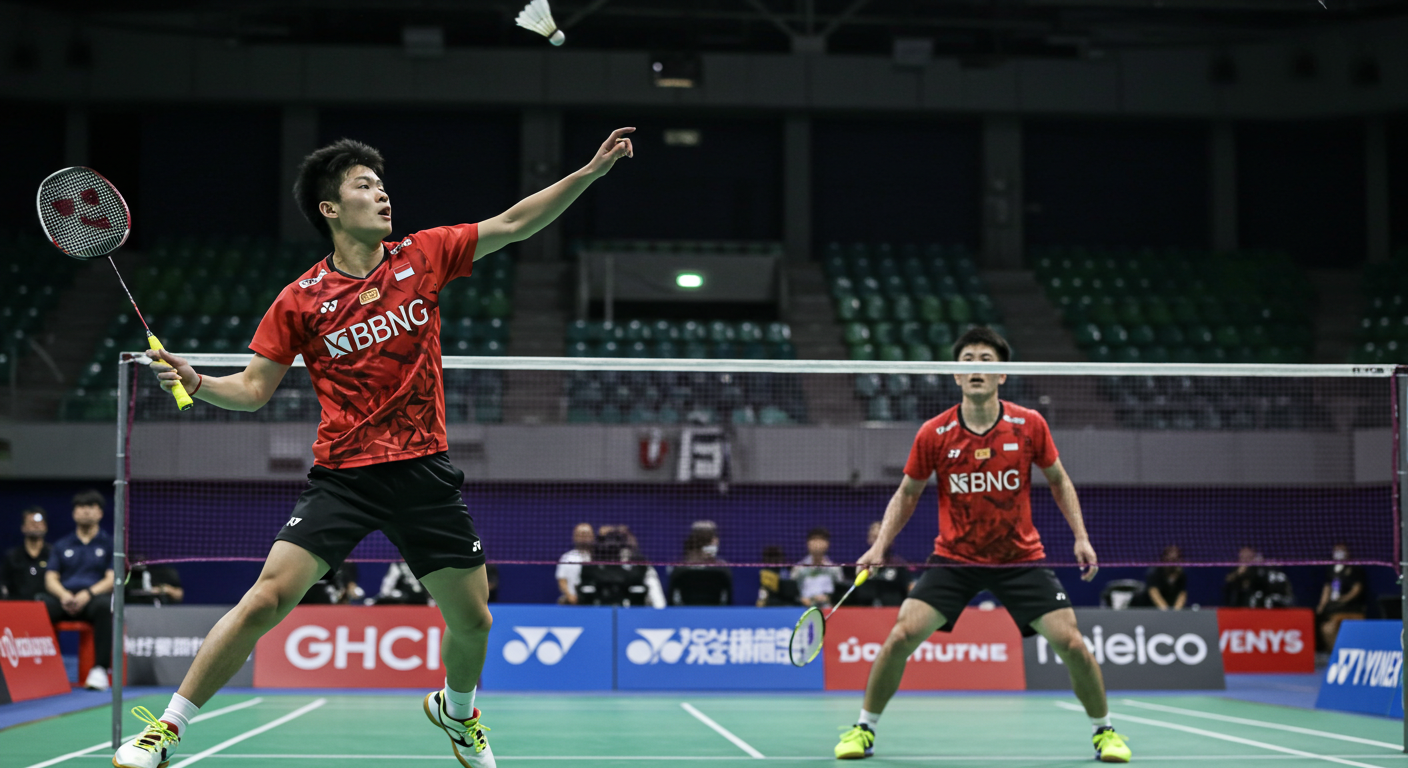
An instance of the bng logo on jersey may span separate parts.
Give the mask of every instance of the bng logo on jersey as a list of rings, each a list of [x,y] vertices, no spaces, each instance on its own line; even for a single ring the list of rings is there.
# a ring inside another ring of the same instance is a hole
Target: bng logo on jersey
[[[984,493],[1008,490],[1012,491],[1019,490],[1021,486],[1020,472],[1014,468],[1000,473],[989,472],[954,473],[948,476],[950,494]]]
[[[425,325],[430,319],[424,300],[418,298],[383,314],[375,315],[365,322],[359,322],[340,330],[324,335],[325,344],[332,358],[338,358],[380,343],[398,335],[403,330],[408,332],[414,327]]]

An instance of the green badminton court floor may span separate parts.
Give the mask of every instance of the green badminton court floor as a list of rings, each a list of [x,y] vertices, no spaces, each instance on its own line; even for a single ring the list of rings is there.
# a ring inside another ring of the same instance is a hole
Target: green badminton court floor
[[[830,763],[839,727],[851,723],[859,706],[859,695],[516,695],[485,693],[478,698],[498,762],[511,768],[624,765],[745,766],[764,762],[823,765]],[[409,695],[231,695],[213,698],[170,767],[201,763],[228,768],[313,768],[368,765],[456,765],[445,737],[425,720],[419,698]],[[1237,701],[1210,696],[1155,696],[1128,698],[1112,695],[1111,707],[1117,729],[1128,737],[1137,764],[1155,766],[1228,766],[1249,764],[1293,768],[1315,766],[1408,767],[1402,748],[1402,723],[1390,720]],[[867,766],[1079,766],[1092,764],[1088,721],[1069,696],[905,696],[895,699],[880,724],[876,755]],[[7,768],[98,768],[108,764],[108,710],[101,707],[0,730],[0,763]],[[128,700],[161,713],[167,695]],[[127,733],[135,733],[139,722],[129,715]]]

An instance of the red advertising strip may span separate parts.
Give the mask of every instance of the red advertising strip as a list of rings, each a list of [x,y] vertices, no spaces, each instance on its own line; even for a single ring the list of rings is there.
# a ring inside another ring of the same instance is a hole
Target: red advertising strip
[[[337,688],[437,688],[443,685],[444,675],[439,652],[444,635],[444,623],[437,609],[423,606],[379,606],[374,608],[339,606],[299,606],[275,628],[258,641],[255,652],[254,681],[255,687],[284,688],[316,687]]]
[[[1262,609],[1233,608],[1218,608],[1219,637],[1225,672],[1230,673],[1314,673],[1314,612],[1308,608]]]
[[[70,692],[70,686],[58,648],[58,644],[44,604],[33,601],[0,601],[0,679],[5,690],[0,690],[0,703],[21,701]]]
[[[1023,645],[1020,632],[1005,609],[984,610],[967,608],[951,633],[935,633],[910,656],[900,688],[904,690],[1021,690],[1025,688]],[[899,608],[846,607],[840,610],[826,623],[825,688],[829,690],[863,690],[873,662],[896,620]]]

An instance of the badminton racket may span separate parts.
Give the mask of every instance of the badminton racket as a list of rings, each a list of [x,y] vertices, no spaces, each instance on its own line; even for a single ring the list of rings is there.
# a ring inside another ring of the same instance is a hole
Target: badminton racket
[[[808,608],[799,619],[793,630],[789,645],[789,659],[794,666],[802,667],[814,660],[823,646],[826,622],[856,589],[867,581],[871,572],[867,569],[860,570],[851,586],[828,612],[823,615],[821,609],[815,606]]]
[[[60,170],[47,177],[39,186],[36,202],[40,223],[46,235],[57,248],[68,256],[85,261],[103,257],[107,258],[144,328],[150,349],[159,351],[165,349],[146,322],[111,255],[124,244],[130,234],[131,218],[129,209],[122,196],[110,181],[91,168],[76,166]],[[170,390],[181,411],[190,409],[194,403],[178,379]]]

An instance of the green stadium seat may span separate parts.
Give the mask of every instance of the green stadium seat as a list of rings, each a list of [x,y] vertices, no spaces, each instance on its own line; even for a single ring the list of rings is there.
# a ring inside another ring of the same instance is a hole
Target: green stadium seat
[[[1214,335],[1212,331],[1208,326],[1201,324],[1189,325],[1185,330],[1185,339],[1189,345],[1202,349],[1214,345]]]
[[[859,319],[862,315],[861,310],[862,309],[860,300],[856,297],[852,296],[837,298],[836,305],[836,312],[838,319],[845,323]]]
[[[794,345],[788,340],[783,342],[772,344],[772,357],[775,359],[796,359],[796,350]]]
[[[856,360],[865,360],[867,361],[876,359],[876,350],[874,344],[868,343],[850,345],[851,359]]]
[[[1170,356],[1170,361],[1176,363],[1185,363],[1190,364],[1200,362],[1201,358],[1197,350],[1193,347],[1184,345],[1172,349]]]
[[[939,322],[929,324],[926,334],[926,340],[931,347],[947,351],[952,345],[956,338],[951,327],[948,323]]]
[[[876,344],[880,346],[895,344],[898,340],[898,335],[895,324],[887,322],[875,323],[870,326],[871,334],[871,340]]]
[[[1088,353],[1092,362],[1113,362],[1113,354],[1109,346],[1104,344],[1097,344],[1090,349]]]
[[[1113,361],[1120,363],[1135,363],[1142,362],[1141,351],[1138,347],[1131,345],[1127,345],[1113,349]]]
[[[856,322],[853,322],[843,325],[843,337],[847,345],[854,345],[868,342],[871,338],[871,332],[869,326],[864,323]]]
[[[684,343],[684,357],[688,359],[707,359],[709,356],[709,348],[702,342],[694,341]]]
[[[988,296],[984,294],[971,295],[972,318],[980,324],[989,324],[997,322],[1000,317],[996,307]]]
[[[670,359],[678,357],[679,352],[678,346],[675,342],[668,340],[661,340],[655,342],[652,353],[653,357],[659,359]]]
[[[899,336],[901,343],[906,345],[921,344],[926,343],[925,326],[917,322],[912,321],[901,324],[899,330]]]
[[[764,335],[764,340],[770,343],[778,344],[791,341],[791,330],[788,324],[780,322],[771,322],[766,327]]]
[[[1141,357],[1144,362],[1155,363],[1167,363],[1171,361],[1171,355],[1167,347],[1156,344],[1141,349]]]
[[[651,357],[650,346],[643,340],[628,342],[625,351],[625,356],[629,358],[634,358],[639,359]]]
[[[1257,358],[1256,362],[1264,364],[1281,364],[1290,362],[1285,352],[1281,347],[1273,345],[1268,345],[1260,348],[1257,353]]]
[[[843,296],[854,295],[857,293],[855,283],[848,277],[843,276],[834,278],[831,283],[830,292],[833,298],[839,298]]]
[[[1202,321],[1210,325],[1217,326],[1225,324],[1228,322],[1227,314],[1221,302],[1211,298],[1205,297],[1198,302],[1198,311]]]
[[[1076,327],[1074,333],[1074,339],[1077,345],[1083,349],[1093,347],[1101,343],[1103,337],[1103,333],[1098,325],[1091,323],[1086,323]]]
[[[906,278],[910,295],[917,297],[931,296],[935,294],[935,288],[933,283],[925,275],[920,275]]]
[[[1228,359],[1234,363],[1245,364],[1257,362],[1257,355],[1255,349],[1249,346],[1243,345],[1228,349]]]
[[[892,297],[907,296],[911,291],[909,283],[903,276],[896,274],[893,274],[880,278],[880,286],[883,293]]]
[[[1265,326],[1259,324],[1255,324],[1241,329],[1240,334],[1244,343],[1255,348],[1259,348],[1266,347],[1270,342],[1270,337]]]
[[[879,322],[889,319],[889,306],[884,297],[879,295],[866,296],[863,302],[863,310],[862,315],[865,320],[872,322]]]
[[[1158,326],[1157,333],[1157,341],[1161,344],[1165,345],[1171,348],[1175,348],[1185,344],[1185,336],[1182,329],[1176,324],[1170,323]]]
[[[880,360],[888,362],[897,362],[906,360],[904,348],[896,344],[888,344],[880,347],[878,352],[878,356]]]
[[[1128,330],[1118,323],[1113,323],[1101,327],[1101,333],[1102,341],[1112,347],[1123,347],[1130,343]]]
[[[870,398],[880,393],[882,386],[880,374],[859,374],[855,376],[854,385],[854,391],[857,396],[863,398]]]
[[[568,324],[566,338],[569,344],[588,341],[590,338],[590,330],[591,326],[589,322],[584,320],[577,320]]]
[[[493,318],[508,318],[512,313],[512,303],[506,294],[500,291],[494,291],[482,299],[483,311],[486,316]]]
[[[567,343],[566,354],[569,357],[584,357],[591,356],[591,350],[588,343],[584,341],[576,341]]]
[[[891,298],[891,317],[898,322],[905,322],[914,320],[916,316],[914,304],[908,295],[896,295]]]
[[[1129,328],[1129,336],[1131,344],[1141,347],[1147,347],[1153,345],[1156,341],[1156,335],[1154,329],[1149,324],[1139,324]]]
[[[1214,330],[1214,341],[1218,346],[1229,349],[1235,347],[1240,346],[1242,342],[1240,333],[1236,327],[1231,325],[1223,325]]]
[[[961,325],[972,321],[973,317],[971,306],[967,300],[960,296],[954,296],[949,299],[947,306],[947,317],[953,322]]]
[[[935,323],[943,321],[945,317],[941,300],[935,296],[931,295],[924,295],[919,298],[918,303],[918,315],[921,320],[928,323]]]
[[[1119,321],[1127,327],[1133,328],[1137,326],[1143,325],[1147,322],[1146,317],[1140,302],[1136,299],[1126,298],[1119,303],[1118,312]]]
[[[893,414],[889,398],[884,395],[879,395],[870,399],[867,408],[867,420],[874,421],[886,422],[895,420]]]
[[[1229,356],[1227,352],[1224,348],[1217,346],[1209,346],[1200,350],[1199,355],[1199,361],[1203,363],[1216,364],[1223,364],[1229,362]]]
[[[1091,305],[1089,317],[1091,321],[1103,326],[1119,324],[1119,314],[1114,300],[1108,296],[1095,296]]]
[[[917,343],[906,346],[905,351],[907,359],[911,361],[917,361],[928,362],[934,360],[934,351],[926,344]]]
[[[722,342],[714,342],[709,345],[709,358],[714,359],[738,359],[740,355],[737,345],[731,341],[724,341]]]
[[[1169,303],[1175,322],[1185,325],[1199,324],[1203,322],[1194,303],[1186,297],[1179,296],[1171,299]]]

